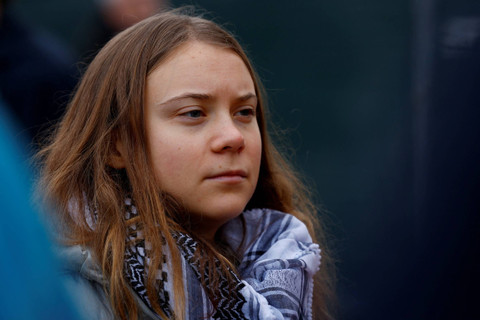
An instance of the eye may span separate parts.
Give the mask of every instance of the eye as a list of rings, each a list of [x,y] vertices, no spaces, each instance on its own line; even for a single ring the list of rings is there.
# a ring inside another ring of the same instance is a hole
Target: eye
[[[194,109],[195,110],[191,110],[181,113],[180,116],[183,117],[192,118],[197,119],[202,117],[206,115],[205,114],[202,110]]]
[[[256,114],[256,110],[252,107],[244,107],[236,112],[234,115],[235,117],[241,121],[248,122],[255,118]]]

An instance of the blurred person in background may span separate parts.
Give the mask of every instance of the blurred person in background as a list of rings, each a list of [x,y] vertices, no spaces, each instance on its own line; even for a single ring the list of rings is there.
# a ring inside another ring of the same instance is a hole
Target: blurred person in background
[[[0,95],[0,182],[0,202],[2,206],[2,221],[0,225],[0,273],[2,277],[0,292],[0,319],[31,320],[69,319],[76,320],[84,319],[74,303],[78,298],[72,299],[73,292],[69,291],[66,280],[60,273],[60,264],[54,252],[48,231],[45,227],[38,208],[31,203],[31,182],[32,177],[25,160],[27,156],[23,140],[16,135],[18,129],[14,120],[11,116],[5,102]]]
[[[64,18],[62,14],[42,16],[33,22],[30,15],[25,15],[29,1],[19,3],[9,0],[0,0],[0,90],[12,113],[19,123],[19,133],[36,144],[40,141],[43,133],[61,117],[65,106],[84,66],[78,62],[89,63],[99,49],[113,36],[131,25],[165,9],[170,3],[166,0],[93,0],[93,19],[80,21],[72,17],[68,24],[62,23],[62,29],[77,29],[82,31],[63,39],[54,30],[39,22]],[[45,7],[56,5],[56,11],[68,16],[75,13],[66,9],[73,5],[66,1],[57,3],[46,3]],[[86,2],[82,6],[89,6]]]
[[[81,50],[81,57],[82,61],[87,62],[91,61],[98,50],[115,35],[136,23],[168,8],[169,4],[169,0],[95,0],[95,18],[92,24],[92,30],[90,33],[91,37],[86,37],[84,46]]]
[[[62,113],[70,92],[74,87],[78,78],[73,58],[69,50],[51,35],[43,31],[35,30],[9,12],[9,0],[0,0],[0,91],[13,116],[19,124],[18,132],[28,140],[36,142],[40,139],[41,133],[58,119]]]

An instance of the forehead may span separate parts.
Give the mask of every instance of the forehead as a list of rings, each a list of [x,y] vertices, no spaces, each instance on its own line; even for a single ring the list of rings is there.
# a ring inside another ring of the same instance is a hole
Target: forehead
[[[178,60],[187,56],[194,58],[203,54],[206,55],[216,55],[220,52],[228,53],[234,56],[243,61],[243,59],[236,51],[233,46],[229,46],[212,42],[201,40],[188,40],[177,47],[170,51],[163,60],[152,71],[156,70],[160,66],[168,63],[175,60]]]
[[[195,91],[206,91],[226,89],[241,91],[251,91],[255,92],[255,87],[253,79],[247,66],[240,56],[231,49],[209,44],[204,42],[192,41],[184,44],[175,50],[161,63],[153,70],[147,78],[147,95],[154,90],[157,96],[165,96],[183,93],[178,91],[190,90]]]

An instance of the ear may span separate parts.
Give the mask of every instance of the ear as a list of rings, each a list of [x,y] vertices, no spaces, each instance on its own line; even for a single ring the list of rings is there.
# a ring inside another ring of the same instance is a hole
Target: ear
[[[125,168],[126,164],[125,157],[126,154],[124,146],[122,142],[118,139],[116,139],[115,143],[115,147],[110,156],[108,163],[108,165],[116,169],[121,169]]]

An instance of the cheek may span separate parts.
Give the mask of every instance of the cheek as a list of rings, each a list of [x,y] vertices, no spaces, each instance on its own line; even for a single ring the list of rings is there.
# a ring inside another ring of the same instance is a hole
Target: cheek
[[[162,188],[167,189],[164,191],[172,191],[170,189],[181,182],[191,178],[191,172],[196,168],[198,163],[194,148],[178,144],[178,139],[163,139],[163,143],[152,144],[152,162],[155,170],[155,174]]]
[[[259,169],[261,161],[262,153],[262,149],[260,144],[256,146],[254,150],[253,149],[249,155],[249,156],[254,166],[256,166],[258,170]]]
[[[256,181],[258,177],[260,169],[262,156],[262,143],[261,139],[260,134],[254,136],[250,143],[251,148],[249,148],[248,155],[252,167],[255,171],[256,177]],[[257,182],[257,181],[256,182],[255,180],[255,185]]]
[[[250,153],[250,157],[260,165],[261,158],[262,154],[262,141],[261,137],[260,132],[257,132],[254,136],[251,143],[252,145],[251,151]]]
[[[156,151],[152,152],[152,157],[153,165],[155,169],[155,173],[160,181],[165,181],[170,177],[174,177],[177,173],[183,170],[183,163],[181,160],[183,157],[181,153],[176,150],[176,148],[166,148],[163,146],[159,147],[159,151],[155,152]]]
[[[166,179],[169,173],[174,172],[178,169],[174,168],[179,165],[179,163],[176,158],[178,157],[178,152],[176,152],[176,146],[171,143],[171,139],[167,136],[159,135],[161,134],[157,133],[150,137],[150,148],[152,164],[154,168],[157,178],[161,181]]]

